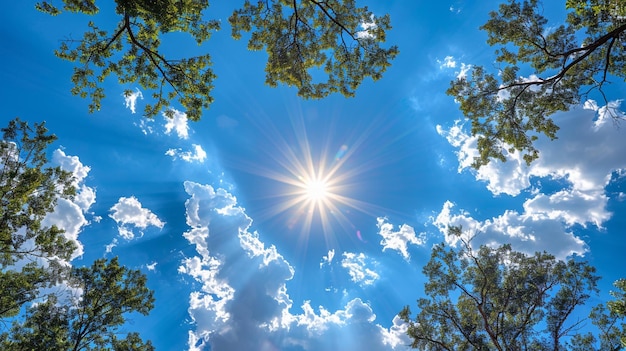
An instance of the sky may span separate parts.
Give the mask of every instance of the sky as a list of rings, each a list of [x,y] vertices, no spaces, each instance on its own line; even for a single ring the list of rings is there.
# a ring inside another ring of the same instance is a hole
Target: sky
[[[45,222],[65,228],[67,236],[81,244],[71,264],[88,265],[97,258],[118,256],[122,264],[145,273],[157,299],[150,316],[131,315],[123,331],[137,331],[161,350],[407,350],[406,328],[395,315],[406,305],[414,306],[423,293],[423,270],[433,245],[444,242],[455,246],[455,239],[445,235],[448,225],[462,225],[475,245],[510,243],[515,250],[530,253],[546,251],[561,259],[580,256],[598,269],[600,293],[589,298],[589,306],[608,300],[613,281],[624,276],[626,188],[626,131],[607,116],[622,113],[620,102],[626,95],[621,78],[608,88],[609,106],[590,100],[553,118],[560,127],[557,141],[539,140],[540,158],[528,167],[517,154],[508,154],[508,162],[493,162],[477,171],[470,167],[477,145],[453,98],[444,94],[451,80],[466,73],[471,65],[494,67],[493,50],[485,44],[486,34],[478,29],[498,1],[411,1],[358,1],[378,15],[389,13],[393,28],[388,34],[388,43],[398,45],[401,52],[379,82],[366,79],[353,99],[336,95],[320,100],[299,100],[294,88],[264,86],[265,52],[248,52],[245,41],[232,40],[227,18],[237,5],[231,2],[212,3],[206,16],[221,20],[222,28],[201,49],[185,36],[164,38],[166,53],[176,56],[208,49],[216,76],[213,103],[198,122],[187,122],[184,109],[173,102],[174,116],[146,119],[141,112],[150,95],[134,84],[119,85],[114,78],[104,82],[107,95],[99,112],[88,114],[87,101],[70,94],[72,65],[53,56],[60,39],[80,37],[89,17],[67,14],[54,18],[37,12],[30,1],[9,1],[0,15],[2,127],[15,117],[34,123],[43,121],[58,138],[49,151],[50,162],[74,173],[78,192],[74,201],[60,200]],[[544,9],[557,24],[564,16],[562,5],[549,4]],[[114,26],[116,19],[110,6],[93,20]],[[135,92],[128,98],[122,94],[127,88]],[[316,193],[322,183],[326,195]]]

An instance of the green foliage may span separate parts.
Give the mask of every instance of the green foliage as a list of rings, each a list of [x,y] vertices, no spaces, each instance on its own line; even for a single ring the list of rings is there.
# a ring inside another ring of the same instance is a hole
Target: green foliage
[[[116,27],[111,30],[102,29],[93,22],[88,23],[89,28],[80,40],[67,39],[63,41],[60,47],[55,53],[59,57],[77,64],[71,79],[74,85],[71,93],[90,99],[89,111],[92,112],[100,109],[101,101],[105,96],[102,82],[113,73],[121,84],[136,82],[144,89],[153,91],[154,104],[146,104],[145,111],[146,116],[154,116],[162,110],[168,108],[171,100],[177,97],[180,104],[186,108],[188,118],[195,120],[199,119],[203,108],[208,108],[213,99],[210,94],[215,76],[211,68],[210,54],[187,58],[173,59],[164,57],[159,50],[161,42],[160,36],[165,33],[180,31],[190,34],[199,45],[208,40],[212,31],[219,29],[219,21],[204,21],[202,12],[209,6],[207,0],[185,0],[181,1],[163,0],[116,0],[116,12],[120,19]],[[92,15],[97,14],[99,10],[94,0],[62,0],[64,10]],[[36,8],[52,15],[60,14],[60,8],[45,1],[37,4]]]
[[[0,318],[15,316],[23,304],[34,299],[39,288],[53,283],[58,277],[60,266],[59,260],[68,260],[76,245],[63,236],[63,231],[54,226],[44,227],[41,222],[47,214],[53,210],[58,197],[71,197],[74,193],[71,174],[62,170],[58,167],[47,166],[46,149],[57,137],[48,133],[44,123],[31,126],[17,118],[9,122],[8,126],[2,129],[2,139],[0,143],[0,289]],[[14,265],[20,261],[34,261],[38,259],[46,259],[48,268],[44,269],[34,262],[18,267]]]
[[[354,96],[355,91],[366,76],[378,81],[398,51],[396,46],[386,49],[379,45],[385,41],[386,31],[391,29],[389,15],[377,17],[365,7],[357,8],[354,0],[328,1],[303,0],[301,1],[274,1],[268,2],[258,1],[255,5],[246,0],[243,8],[235,11],[229,19],[231,24],[233,37],[239,39],[243,32],[252,32],[247,47],[251,50],[266,49],[268,56],[266,67],[266,83],[274,88],[280,82],[297,87],[299,95],[305,98],[321,98],[338,91],[346,96]],[[315,82],[311,70],[320,67],[328,77],[325,82]]]
[[[104,29],[91,21],[88,29],[80,40],[66,39],[55,53],[58,57],[76,63],[72,77],[72,93],[90,99],[89,112],[99,110],[105,94],[102,84],[109,75],[116,75],[120,84],[137,83],[144,89],[153,91],[154,103],[145,105],[145,115],[151,117],[163,110],[169,111],[170,102],[176,98],[186,110],[188,119],[199,120],[203,108],[208,108],[213,101],[211,93],[216,76],[211,69],[210,54],[187,58],[168,59],[160,51],[161,35],[171,32],[189,33],[199,45],[209,39],[212,32],[220,29],[219,20],[205,20],[203,12],[210,6],[207,0],[115,0],[119,21],[116,27]],[[391,29],[389,16],[376,17],[365,7],[356,7],[354,0],[330,1],[283,1],[273,0],[252,4],[248,1],[230,17],[233,37],[240,39],[242,32],[252,32],[248,47],[255,51],[265,47],[269,55],[266,71],[266,83],[274,87],[280,82],[297,87],[299,96],[309,98],[320,98],[336,91],[350,97],[365,77],[379,79],[399,50],[394,46],[386,50],[380,46],[386,39],[385,31]],[[66,11],[95,15],[99,10],[95,0],[56,0],[64,6],[45,1],[35,4],[38,10],[54,16]],[[314,82],[313,76],[322,69],[329,78],[324,82]]]
[[[119,328],[125,321],[125,313],[138,312],[145,315],[153,308],[154,299],[153,294],[146,286],[146,277],[137,270],[130,270],[119,265],[117,257],[108,262],[104,259],[97,260],[91,267],[74,268],[72,271],[73,285],[82,289],[82,294],[74,298],[72,304],[62,303],[53,295],[44,302],[30,308],[23,322],[15,322],[10,334],[3,334],[3,350],[70,350],[74,351],[85,350],[131,350],[149,351],[154,349],[149,341],[144,343],[136,333],[129,333],[125,339],[117,339]]]
[[[434,247],[431,258],[423,270],[427,278],[425,289],[426,297],[416,300],[420,312],[413,318],[407,305],[399,315],[408,325],[408,335],[413,339],[411,347],[427,350],[562,350],[567,345],[568,337],[577,331],[582,321],[571,318],[576,308],[584,304],[591,294],[597,292],[596,284],[599,278],[595,273],[595,269],[586,263],[571,259],[566,262],[557,260],[547,253],[536,253],[530,256],[512,250],[510,244],[494,248],[483,246],[476,250],[461,238],[461,228],[451,228],[451,234],[459,236],[461,247],[456,250],[441,244]],[[615,344],[616,336],[625,332],[610,328],[609,322],[600,320],[600,306],[593,322],[603,331],[613,332],[602,334],[602,347]],[[596,340],[588,340],[591,347]]]
[[[57,137],[48,133],[44,123],[31,125],[16,118],[2,129],[3,136],[0,145],[0,317],[4,326],[13,321],[11,330],[0,335],[0,349],[5,350],[110,350],[109,345],[115,350],[154,350],[150,342],[143,343],[137,334],[131,332],[126,339],[117,339],[117,330],[125,321],[124,315],[130,312],[146,314],[152,309],[154,301],[153,294],[146,286],[146,277],[137,271],[121,267],[116,258],[110,261],[98,260],[89,268],[72,268],[66,264],[77,246],[64,237],[62,230],[54,226],[46,227],[41,224],[46,215],[53,211],[58,198],[71,198],[75,193],[72,174],[57,167],[49,167],[46,155],[47,148]],[[43,297],[41,289],[62,283],[83,292],[69,303],[62,301],[54,293]]]
[[[558,127],[550,116],[559,111],[566,111],[596,90],[604,97],[603,86],[609,83],[609,76],[626,79],[626,6],[622,1],[608,0],[566,0],[566,7],[569,11],[565,25],[551,26],[542,14],[541,4],[538,0],[510,1],[500,6],[498,11],[490,13],[490,19],[480,28],[487,32],[489,45],[496,46],[496,61],[502,65],[496,74],[487,72],[483,67],[477,66],[472,69],[471,75],[453,81],[447,92],[459,102],[461,111],[471,122],[471,133],[479,137],[478,142],[479,157],[474,160],[473,167],[478,168],[494,159],[505,161],[505,151],[520,151],[528,164],[540,156],[534,144],[540,134],[555,140]],[[530,69],[534,74],[521,78],[520,69]]]

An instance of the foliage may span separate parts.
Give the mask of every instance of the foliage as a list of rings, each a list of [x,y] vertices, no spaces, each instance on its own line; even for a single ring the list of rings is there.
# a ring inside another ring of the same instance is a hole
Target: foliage
[[[153,116],[168,107],[174,98],[185,108],[189,119],[199,120],[203,108],[208,108],[213,100],[211,93],[216,76],[211,69],[211,62],[209,53],[194,57],[175,59],[165,57],[160,48],[162,35],[172,32],[189,33],[199,45],[209,39],[212,32],[220,29],[219,20],[205,20],[203,12],[210,6],[207,0],[115,0],[119,21],[115,29],[105,29],[91,21],[81,40],[68,39],[63,41],[56,55],[77,64],[72,75],[72,93],[91,100],[89,107],[91,112],[99,109],[104,93],[102,83],[111,74],[117,76],[120,84],[136,82],[144,89],[153,91],[154,104],[146,104],[145,115]],[[266,49],[269,55],[266,71],[266,82],[273,87],[279,82],[298,87],[298,95],[308,98],[321,98],[333,92],[340,92],[348,96],[354,95],[354,91],[366,76],[378,80],[398,52],[396,46],[384,50],[380,45],[385,39],[385,31],[391,28],[388,16],[376,17],[366,8],[358,8],[353,0],[322,1],[308,0],[295,1],[274,0],[251,3],[246,1],[243,8],[234,11],[230,19],[233,37],[241,39],[242,32],[252,32],[248,47],[254,50]],[[63,4],[62,8],[51,1],[41,1],[35,6],[39,10],[54,16],[66,11],[94,15],[100,12],[95,0],[56,0]],[[328,77],[327,82],[313,83],[313,74],[322,67]]]
[[[596,284],[599,278],[591,265],[573,259],[563,262],[546,253],[536,253],[531,256],[512,250],[510,244],[494,248],[483,246],[474,251],[469,243],[461,238],[461,228],[450,228],[451,235],[457,235],[461,243],[460,249],[456,250],[441,244],[434,247],[431,258],[423,270],[427,278],[424,291],[427,297],[416,300],[420,312],[412,320],[410,308],[406,306],[399,315],[408,325],[408,335],[413,339],[411,347],[430,350],[561,350],[565,347],[580,347],[583,340],[574,339],[569,345],[568,340],[582,325],[583,320],[573,318],[573,312],[597,291]],[[612,325],[599,320],[603,313],[599,307],[593,322],[602,330],[601,339],[603,350],[613,349],[619,342],[619,335],[625,332],[611,329]],[[596,340],[588,340],[587,346],[593,346]],[[612,348],[603,348],[609,344]]]
[[[67,264],[77,246],[65,237],[63,230],[54,226],[46,227],[41,224],[45,216],[53,211],[58,198],[71,198],[75,192],[72,174],[57,167],[49,167],[46,155],[47,148],[57,137],[48,133],[44,123],[31,125],[17,118],[2,129],[3,137],[0,144],[0,317],[4,325],[13,320],[11,330],[0,335],[0,349],[5,350],[110,350],[109,345],[115,350],[153,350],[151,342],[143,343],[136,333],[130,333],[126,339],[117,339],[117,330],[125,321],[125,314],[131,312],[146,314],[153,308],[153,293],[146,286],[146,277],[139,272],[120,266],[117,260],[98,260],[89,268],[73,268]],[[63,299],[63,292],[44,295],[42,288],[66,286],[69,290],[81,292],[71,300]]]
[[[542,7],[539,0],[510,1],[500,5],[498,12],[490,12],[490,19],[481,28],[488,33],[488,45],[497,46],[496,61],[502,65],[496,73],[490,73],[482,66],[473,67],[471,74],[453,81],[447,92],[459,102],[461,111],[471,122],[471,133],[478,136],[478,148],[480,155],[474,160],[473,167],[478,168],[493,159],[506,160],[505,152],[519,151],[528,164],[540,155],[534,144],[540,134],[555,140],[558,127],[551,117],[556,111],[566,111],[596,90],[606,99],[603,89],[612,76],[622,79],[626,78],[626,6],[624,2],[612,0],[567,0],[565,6],[568,11],[566,22],[558,26],[548,25],[548,19],[542,15]],[[534,73],[526,77],[519,76],[522,69],[531,69]]]
[[[110,350],[110,346],[115,350],[154,350],[150,342],[144,343],[136,333],[131,333],[124,339],[117,339],[118,328],[125,323],[124,313],[137,312],[146,315],[153,307],[154,300],[152,292],[145,286],[146,278],[139,270],[130,270],[120,265],[116,257],[108,262],[104,259],[96,260],[91,267],[74,268],[72,272],[73,283],[82,290],[82,294],[75,297],[71,303],[60,303],[54,295],[46,301],[30,308],[23,323],[15,323],[9,335],[3,335],[3,350]]]
[[[274,88],[279,81],[298,88],[298,95],[307,98],[322,98],[330,93],[339,92],[346,96],[353,96],[356,89],[365,77],[371,77],[375,80],[379,80],[391,61],[399,53],[396,46],[386,49],[379,47],[386,39],[386,31],[391,29],[389,15],[377,17],[365,7],[357,8],[354,0],[332,1],[305,0],[298,2],[273,1],[269,3],[260,1],[254,5],[246,1],[243,8],[235,11],[229,20],[232,26],[232,37],[239,39],[242,31],[252,32],[248,45],[249,50],[260,50],[265,47],[268,54],[268,61],[266,67],[266,83]],[[329,78],[326,82],[314,83],[311,68],[322,68]]]
[[[43,123],[31,126],[17,118],[9,122],[8,126],[2,129],[3,137],[0,143],[0,289],[0,318],[16,315],[21,305],[35,298],[37,288],[53,283],[60,268],[59,260],[68,260],[75,247],[73,243],[65,238],[62,230],[54,226],[44,227],[41,222],[47,214],[53,210],[58,197],[71,197],[74,193],[71,174],[62,170],[58,167],[47,166],[46,149],[57,137],[49,134]],[[48,269],[43,269],[36,263],[36,259],[45,259]]]

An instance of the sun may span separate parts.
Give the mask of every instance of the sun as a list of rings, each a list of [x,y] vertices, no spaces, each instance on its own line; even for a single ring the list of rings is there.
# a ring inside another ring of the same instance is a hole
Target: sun
[[[305,195],[308,200],[312,202],[318,202],[326,200],[329,194],[328,188],[328,184],[324,180],[316,179],[310,179],[303,182],[302,186],[305,192]]]
[[[362,185],[362,176],[379,165],[373,160],[363,160],[355,156],[362,155],[371,134],[377,129],[373,126],[367,128],[358,134],[336,136],[332,133],[318,134],[308,132],[304,117],[297,112],[289,117],[292,129],[282,126],[279,130],[272,120],[260,116],[250,121],[264,137],[268,143],[259,149],[263,162],[248,162],[237,165],[242,170],[271,181],[264,184],[259,199],[266,201],[256,215],[259,221],[270,221],[282,225],[286,234],[294,234],[305,248],[310,238],[322,238],[329,247],[336,247],[337,238],[346,235],[362,240],[354,219],[363,215],[373,216],[386,210],[374,204],[362,201],[354,196]],[[309,140],[310,135],[316,138]]]

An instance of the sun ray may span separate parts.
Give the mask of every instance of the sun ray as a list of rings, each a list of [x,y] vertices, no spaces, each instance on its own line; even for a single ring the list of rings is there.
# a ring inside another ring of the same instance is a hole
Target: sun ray
[[[385,129],[385,125],[371,125],[365,128],[361,127],[354,134],[344,133],[338,137],[332,133],[340,133],[331,125],[316,129],[327,131],[322,134],[311,133],[306,127],[305,118],[301,113],[292,113],[289,118],[291,129],[262,114],[249,120],[261,134],[267,144],[258,149],[267,157],[258,158],[256,162],[246,161],[233,166],[247,173],[251,173],[271,181],[263,184],[270,190],[262,191],[263,198],[273,200],[265,203],[256,218],[262,221],[271,219],[280,221],[291,231],[297,231],[299,235],[298,243],[306,247],[311,237],[317,238],[323,236],[328,247],[337,247],[338,236],[347,235],[358,241],[359,230],[353,222],[364,214],[372,217],[372,224],[377,216],[388,214],[390,210],[354,197],[365,191],[364,184],[370,172],[390,162],[394,155],[368,152],[372,147],[376,135]],[[384,149],[384,145],[377,145],[377,149]],[[320,140],[319,136],[324,136],[327,140]],[[373,155],[365,159],[363,155]],[[276,125],[281,125],[280,131]]]

